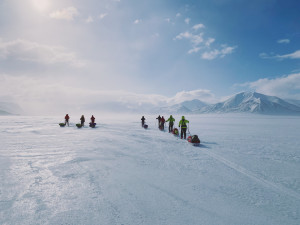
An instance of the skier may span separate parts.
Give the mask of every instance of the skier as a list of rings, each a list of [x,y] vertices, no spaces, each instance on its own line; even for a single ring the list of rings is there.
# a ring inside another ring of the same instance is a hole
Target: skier
[[[141,119],[142,123],[142,127],[143,127],[145,123],[145,119],[146,120],[144,116],[143,115]]]
[[[155,119],[158,119],[158,129],[160,127],[160,123],[161,119],[160,115]]]
[[[65,119],[65,125],[66,123],[69,127],[69,118],[70,118],[68,114],[66,114]]]
[[[163,116],[162,117],[160,121],[160,129],[163,130],[164,130],[164,128],[165,120]]]
[[[95,118],[92,114],[90,126],[91,124],[93,126],[95,122]]]
[[[189,123],[189,121],[184,118],[186,117],[182,116],[182,118],[179,122],[179,125],[177,126],[181,127],[181,138],[182,140],[184,134],[184,139],[186,139],[186,133],[187,127],[187,123]]]
[[[84,115],[82,115],[80,119],[81,122],[81,126],[84,126],[85,120]]]
[[[166,122],[169,122],[169,133],[173,131],[173,127],[175,119],[171,116],[173,115],[170,115],[170,116],[167,120]]]

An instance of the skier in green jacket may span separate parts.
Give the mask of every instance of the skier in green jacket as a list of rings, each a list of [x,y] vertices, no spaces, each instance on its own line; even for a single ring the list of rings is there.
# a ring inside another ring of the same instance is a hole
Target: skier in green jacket
[[[173,115],[170,115],[170,116],[167,120],[166,122],[169,122],[169,133],[173,131],[173,127],[175,119],[171,116]]]
[[[179,122],[179,125],[177,126],[181,127],[181,138],[182,140],[184,134],[184,139],[186,139],[186,133],[187,127],[187,123],[189,123],[189,121],[184,118],[186,117],[182,116],[182,118]]]

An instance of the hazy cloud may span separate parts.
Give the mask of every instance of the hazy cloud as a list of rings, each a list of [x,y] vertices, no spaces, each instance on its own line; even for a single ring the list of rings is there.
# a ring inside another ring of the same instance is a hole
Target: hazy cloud
[[[196,53],[202,49],[201,47],[195,47],[191,49],[188,51],[189,54]]]
[[[137,19],[132,23],[137,24],[141,23],[141,20],[139,19]]]
[[[69,20],[69,21],[74,19],[74,17],[79,15],[79,13],[77,9],[74,7],[73,6],[63,9],[55,11],[49,14],[51,15],[48,15],[52,18],[56,19]]]
[[[99,15],[98,18],[102,20],[104,18],[108,15],[107,13],[103,13]]]
[[[92,16],[89,16],[85,21],[86,23],[90,23],[94,22],[94,20]]]
[[[283,98],[287,98],[296,99],[300,100],[300,73],[294,73],[296,74],[291,74],[286,76],[278,77],[280,78],[270,79],[266,78],[257,80],[258,81],[243,83],[245,84],[240,84],[237,86],[247,87],[256,91],[267,95],[276,96]]]
[[[138,94],[130,91],[114,90],[94,90],[87,87],[82,87],[68,86],[68,82],[58,82],[50,78],[38,77],[18,76],[18,77],[0,74],[0,96],[10,96],[10,100],[12,100],[18,104],[29,114],[54,114],[69,111],[74,113],[78,111],[82,113],[88,110],[90,111],[94,106],[102,106],[106,104],[113,108],[122,105],[126,107],[135,107],[142,106],[158,107],[162,105],[168,105],[177,104],[186,101],[196,99],[209,103],[215,103],[217,100],[215,96],[208,90],[200,90],[184,91],[178,92],[175,96],[171,97],[155,94]],[[92,106],[91,109],[87,109],[86,106]]]
[[[206,27],[202,24],[197,24],[193,26],[193,29],[196,30],[203,28],[204,28]]]
[[[5,60],[9,58],[14,60],[27,61],[39,63],[44,64],[49,64],[64,63],[73,66],[78,67],[82,67],[86,64],[82,60],[78,59],[78,58],[74,52],[71,52],[66,49],[62,47],[57,47],[45,45],[20,39],[5,42],[0,39],[0,60]]]
[[[167,102],[170,104],[175,104],[196,99],[200,100],[207,103],[214,103],[218,101],[214,94],[212,94],[210,90],[200,89],[196,90],[188,91],[183,91],[176,93],[177,94],[173,97],[167,99]]]
[[[190,18],[187,18],[184,20],[186,24],[189,24],[191,20]]]
[[[233,53],[234,49],[238,47],[234,46],[222,46],[222,49],[218,50],[219,49],[215,49],[211,51],[204,52],[202,55],[202,57],[203,59],[212,60],[218,57],[222,58],[229,54]]]
[[[290,40],[288,39],[280,39],[282,40],[278,40],[277,43],[283,44],[287,44],[290,43]]]

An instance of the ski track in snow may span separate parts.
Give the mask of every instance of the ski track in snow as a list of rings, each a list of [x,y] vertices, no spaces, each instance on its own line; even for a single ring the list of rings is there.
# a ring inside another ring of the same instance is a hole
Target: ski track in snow
[[[0,224],[181,224],[300,224],[300,162],[298,133],[300,126],[298,117],[283,117],[240,115],[202,115],[200,116],[189,116],[191,132],[199,135],[201,142],[200,147],[194,147],[186,141],[165,132],[158,131],[154,116],[146,116],[149,129],[140,128],[139,116],[103,119],[104,123],[100,121],[95,129],[84,127],[79,130],[71,120],[70,127],[59,128],[59,118],[43,117],[1,117],[0,178]]]
[[[300,195],[296,192],[290,189],[289,189],[277,184],[275,184],[259,177],[258,176],[258,175],[253,173],[238,165],[218,155],[212,152],[206,152],[204,153],[223,163],[229,167],[235,170],[260,183],[282,193],[286,194],[299,200],[300,200]]]

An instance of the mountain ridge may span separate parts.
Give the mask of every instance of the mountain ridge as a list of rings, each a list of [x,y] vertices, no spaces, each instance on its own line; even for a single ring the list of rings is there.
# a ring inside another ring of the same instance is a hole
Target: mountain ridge
[[[255,92],[241,92],[234,95],[225,101],[203,107],[195,111],[197,113],[228,113],[235,112],[246,113],[269,114],[275,114],[273,115],[280,114],[280,115],[287,114],[300,114],[300,107],[275,96],[269,96]]]

